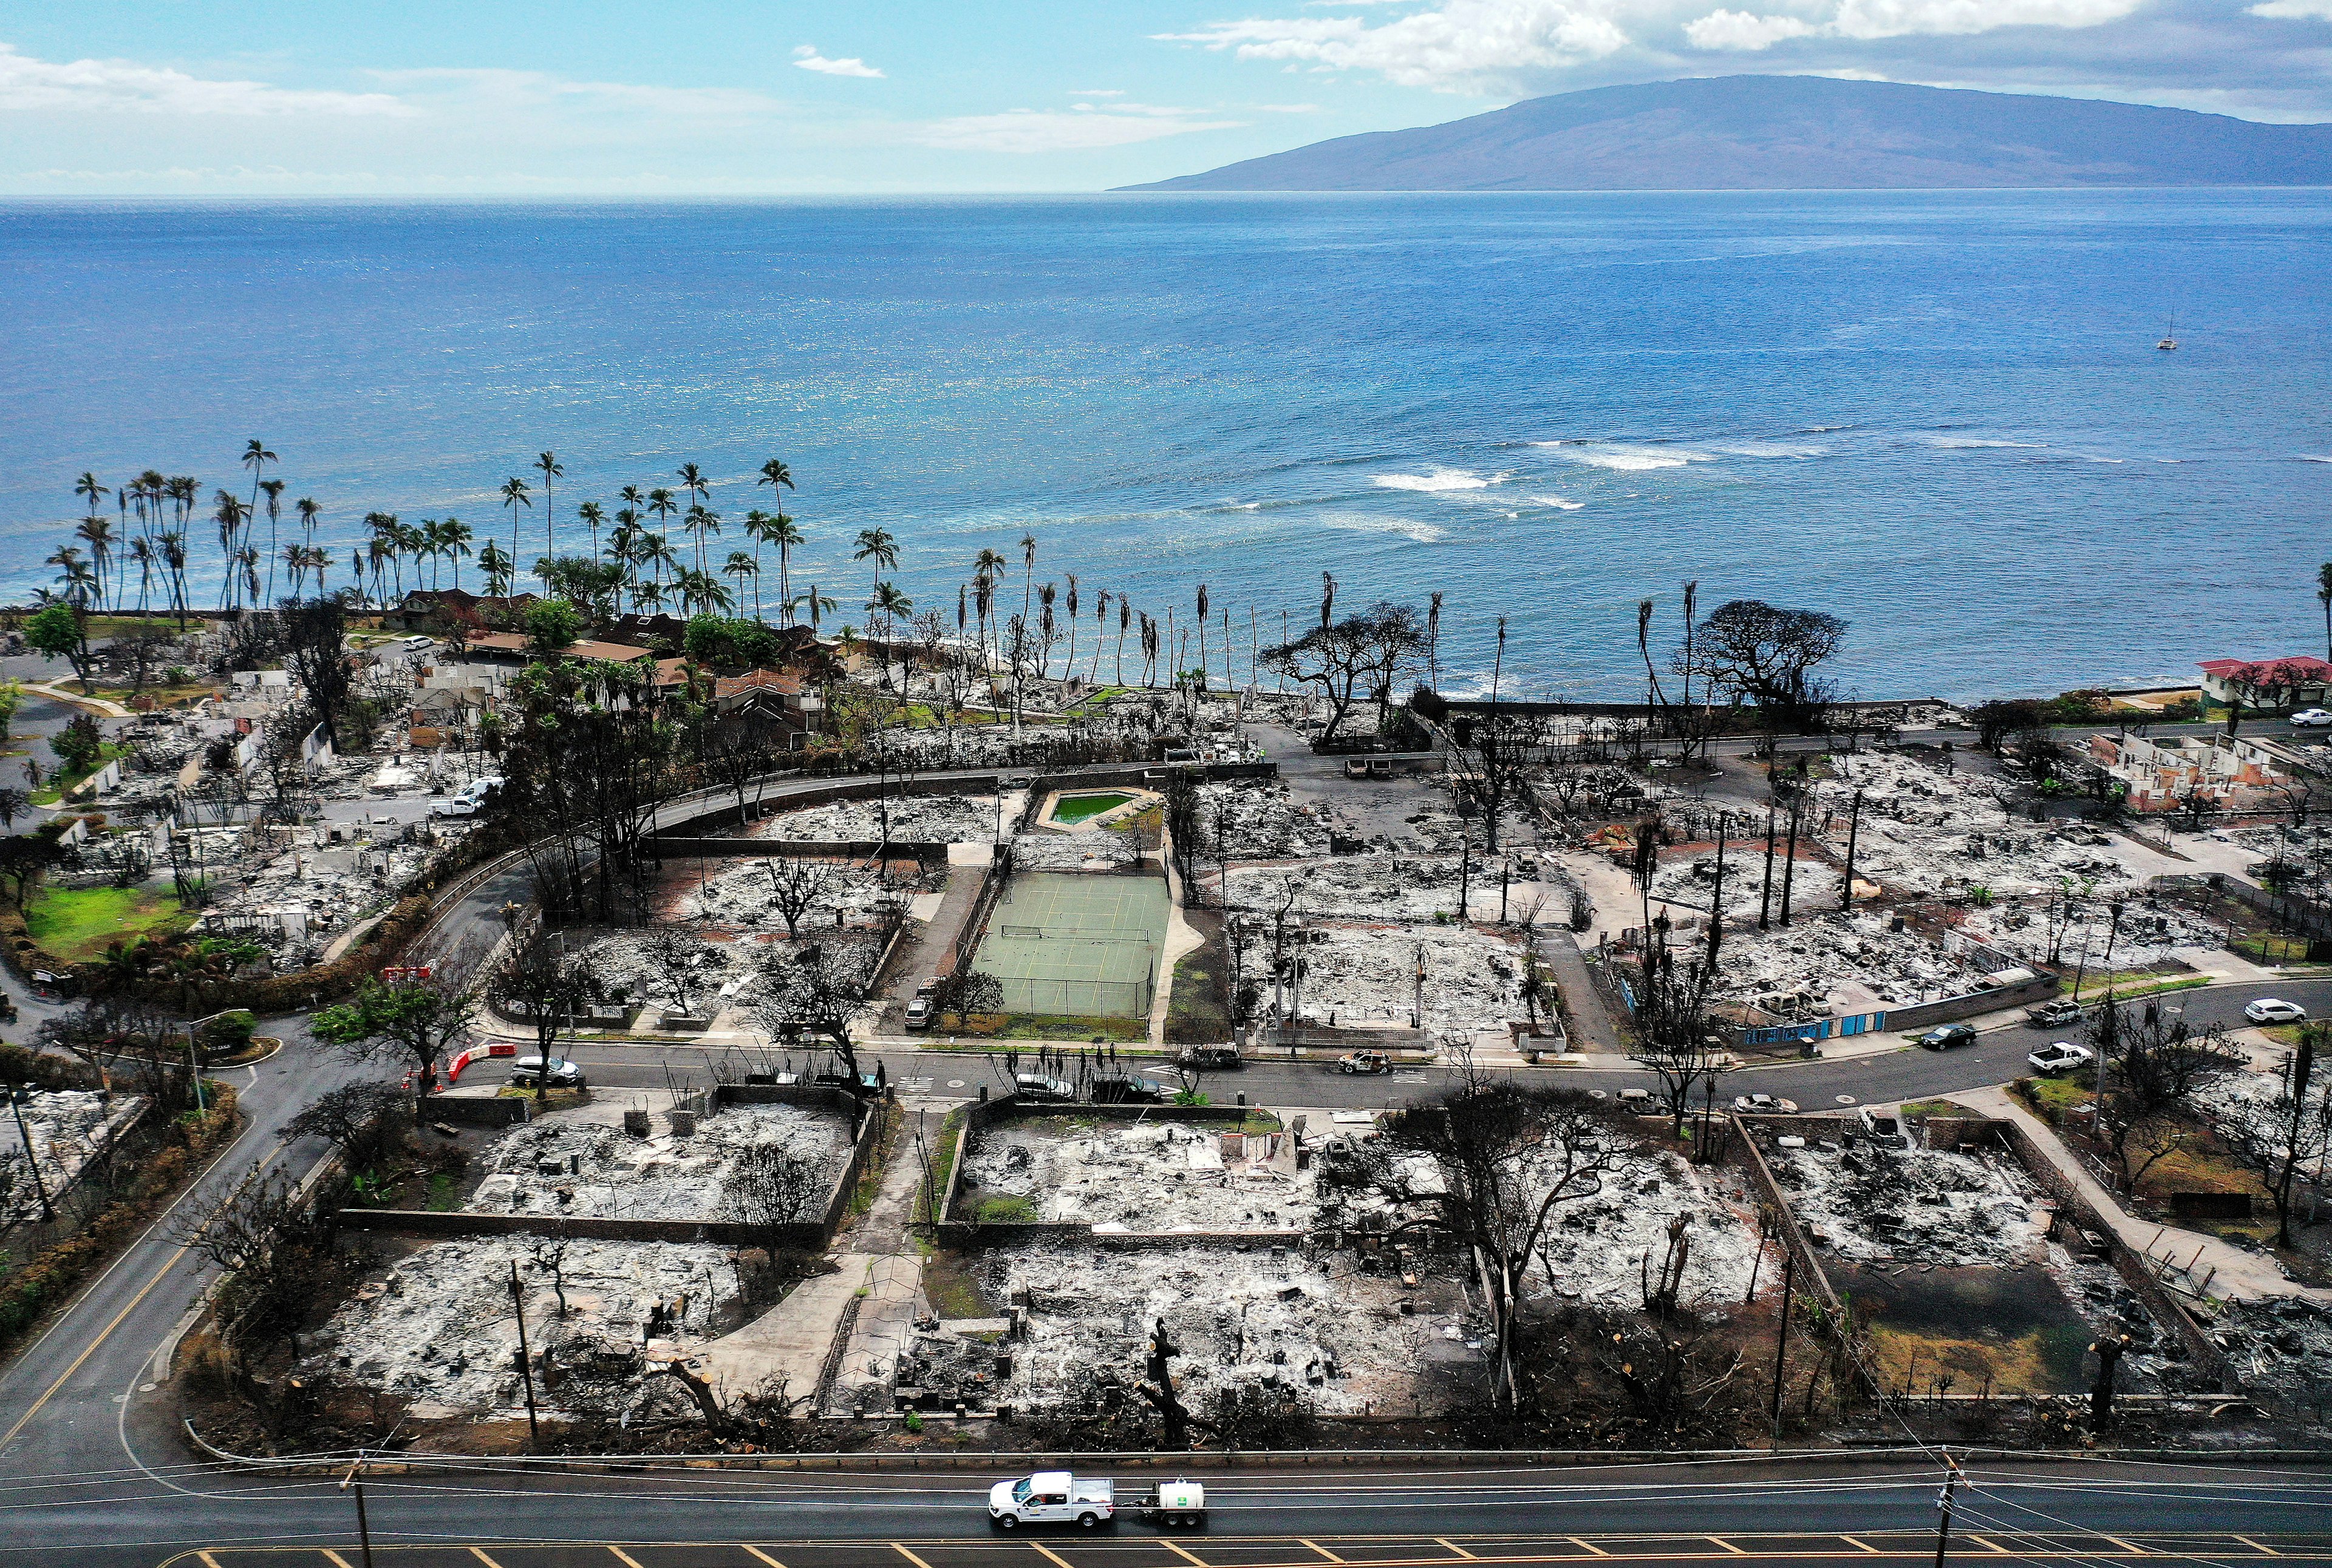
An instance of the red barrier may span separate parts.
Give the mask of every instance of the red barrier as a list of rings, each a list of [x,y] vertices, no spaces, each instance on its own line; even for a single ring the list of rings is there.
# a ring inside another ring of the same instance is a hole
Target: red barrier
[[[457,1083],[462,1072],[475,1060],[487,1058],[516,1056],[518,1050],[517,1044],[506,1042],[493,1042],[483,1047],[471,1047],[457,1055],[449,1064],[444,1079],[449,1085]]]

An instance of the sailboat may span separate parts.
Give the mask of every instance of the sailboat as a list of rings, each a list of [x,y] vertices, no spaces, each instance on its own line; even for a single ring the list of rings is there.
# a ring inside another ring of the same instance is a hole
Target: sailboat
[[[2169,328],[2165,337],[2155,344],[2158,350],[2166,351],[2173,351],[2178,349],[2179,345],[2174,334],[2174,311],[2170,317]]]

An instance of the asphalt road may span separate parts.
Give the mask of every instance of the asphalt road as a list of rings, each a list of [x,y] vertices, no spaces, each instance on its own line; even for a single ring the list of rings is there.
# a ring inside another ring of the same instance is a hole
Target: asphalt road
[[[778,1563],[784,1568],[1288,1568],[1329,1563],[1409,1568],[1473,1563],[1585,1562],[1600,1556],[1704,1563],[1744,1556],[1796,1563],[1883,1557],[1932,1561],[1940,1466],[1935,1462],[1844,1464],[1828,1460],[1799,1465],[1746,1462],[1548,1469],[1396,1468],[1331,1475],[1200,1472],[1211,1515],[1204,1530],[1161,1533],[1133,1520],[1092,1535],[1071,1526],[1004,1535],[987,1526],[984,1490],[1012,1470],[903,1474],[880,1469],[812,1476],[660,1469],[618,1476],[537,1477],[510,1465],[467,1476],[372,1477],[365,1496],[373,1544],[383,1563],[541,1568],[579,1564],[670,1568]],[[2332,1535],[2321,1515],[2332,1496],[2322,1472],[2096,1462],[2052,1466],[1971,1464],[1955,1506],[1954,1559],[2062,1559],[2090,1564],[2161,1557],[2203,1564],[2332,1558]],[[356,1568],[361,1558],[352,1496],[326,1479],[253,1477],[185,1470],[19,1477],[1,1506],[0,1550],[89,1568],[182,1563],[225,1568],[269,1563]],[[1160,1477],[1119,1471],[1128,1488]]]

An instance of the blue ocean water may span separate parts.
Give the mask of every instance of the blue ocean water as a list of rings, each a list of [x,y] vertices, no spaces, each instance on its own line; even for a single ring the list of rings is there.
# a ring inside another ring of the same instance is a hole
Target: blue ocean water
[[[236,456],[253,435],[279,453],[289,495],[320,498],[340,583],[365,512],[462,518],[510,540],[496,487],[549,447],[567,467],[555,492],[562,549],[585,537],[572,506],[700,464],[733,536],[767,457],[790,464],[809,547],[795,570],[855,610],[869,585],[847,542],[867,525],[900,537],[902,587],[950,610],[977,550],[1038,537],[1037,571],[1185,617],[1199,582],[1239,627],[1315,615],[1323,569],[1337,575],[1341,604],[1443,591],[1450,684],[1486,674],[1494,617],[1511,617],[1507,690],[1594,696],[1635,688],[1634,603],[1654,594],[1671,629],[1679,581],[1697,578],[1703,606],[1747,596],[1832,610],[1853,622],[1840,674],[1852,692],[1964,695],[2186,677],[2197,658],[2314,650],[2323,639],[2313,576],[2332,552],[2331,191],[999,198],[733,206],[0,205],[0,590],[24,594],[79,512],[70,486],[85,468],[110,485],[148,467],[249,490]],[[542,553],[540,504],[522,516],[522,560]],[[2155,350],[2174,309],[2181,349]]]

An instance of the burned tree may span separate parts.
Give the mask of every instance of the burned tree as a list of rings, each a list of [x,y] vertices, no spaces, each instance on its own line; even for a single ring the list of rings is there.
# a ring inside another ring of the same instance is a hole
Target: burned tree
[[[850,1025],[866,1007],[874,976],[874,954],[866,948],[813,943],[769,959],[761,969],[769,997],[756,1009],[757,1017],[772,1036],[790,1041],[802,1038],[823,1041],[837,1058],[845,1074],[855,1085],[860,1076],[855,1043],[849,1034]]]
[[[764,862],[771,884],[769,903],[785,919],[788,941],[798,940],[798,922],[808,911],[827,900],[839,881],[836,868],[831,863],[798,857],[772,856]]]
[[[504,1012],[522,1017],[534,1031],[537,1054],[544,1068],[536,1077],[537,1099],[547,1099],[557,1035],[564,1025],[571,1034],[575,1018],[598,997],[601,982],[587,958],[566,952],[561,936],[540,932],[511,952],[493,972],[487,988],[497,1006]]]
[[[2124,1190],[2131,1190],[2155,1164],[2184,1145],[2193,1119],[2196,1091],[2243,1066],[2246,1058],[2220,1025],[2195,1031],[2182,1016],[2165,1014],[2157,1001],[2135,1009],[2110,1000],[2100,1009],[2090,1027],[2089,1037],[2101,1063],[2101,1084],[2094,1125],[2098,1140],[2114,1159]]]
[[[339,726],[350,705],[356,677],[346,646],[347,624],[344,607],[336,598],[285,600],[276,617],[282,638],[284,667],[305,695],[308,704],[337,749],[343,739]]]
[[[409,1096],[400,1085],[384,1081],[347,1085],[324,1093],[285,1124],[283,1134],[288,1141],[316,1136],[330,1143],[339,1155],[342,1168],[352,1180],[377,1177],[392,1160],[410,1149]]]
[[[1847,632],[1848,622],[1826,613],[1778,607],[1757,600],[1735,600],[1716,608],[1691,632],[1689,674],[1701,677],[1706,693],[1724,693],[1735,703],[1754,706],[1769,731],[1805,727],[1830,697],[1815,672],[1836,653]]]
[[[1630,1057],[1658,1079],[1659,1102],[1671,1116],[1671,1135],[1680,1137],[1696,1090],[1712,1099],[1716,1083],[1731,1067],[1730,1057],[1712,1033],[1707,1004],[1716,970],[1697,950],[1681,964],[1668,942],[1667,916],[1661,915],[1648,929],[1635,1019],[1639,1045]]]

